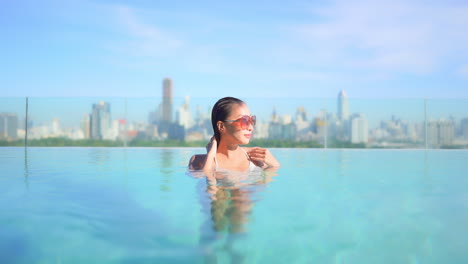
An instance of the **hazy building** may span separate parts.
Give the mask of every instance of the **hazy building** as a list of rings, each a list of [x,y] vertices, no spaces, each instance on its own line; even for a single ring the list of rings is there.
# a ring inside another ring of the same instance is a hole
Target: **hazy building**
[[[13,113],[0,113],[0,140],[13,140],[17,139],[18,123],[18,119],[17,114]]]
[[[191,127],[192,123],[189,104],[190,99],[187,95],[184,100],[184,104],[182,104],[180,108],[177,110],[176,115],[176,119],[177,123],[185,129],[189,129]]]
[[[348,99],[346,94],[344,90],[341,90],[339,94],[338,95],[338,105],[337,103],[338,110],[337,115],[338,113],[338,119],[341,121],[348,120],[349,116],[349,112]]]
[[[31,139],[35,139],[46,138],[50,137],[51,133],[50,132],[50,126],[46,125],[39,124],[37,125],[33,126],[35,127],[28,128],[28,138]]]
[[[163,92],[162,113],[162,121],[169,122],[167,123],[172,123],[173,119],[172,113],[173,105],[173,84],[172,79],[166,77],[163,81]]]
[[[309,129],[310,131],[310,123],[308,120],[308,114],[305,110],[304,107],[298,107],[297,111],[296,112],[296,124],[298,132],[308,132]]]
[[[210,115],[211,107],[205,112],[200,105],[197,105],[195,114],[194,123],[191,122],[190,128],[186,132],[187,135],[186,140],[197,140],[201,138],[204,140],[208,140],[213,136],[213,132]]]
[[[312,131],[314,135],[315,136],[310,139],[316,140],[320,142],[325,143],[325,140],[332,137],[330,136],[330,131],[334,132],[335,127],[333,125],[333,130],[330,130],[330,124],[331,122],[335,122],[332,115],[328,114],[325,110],[322,110],[315,118],[313,123],[312,126]]]
[[[62,130],[60,124],[60,120],[57,118],[55,118],[52,120],[51,129],[52,136],[58,137],[62,135]]]
[[[292,117],[289,115],[284,115],[280,117],[279,118],[276,114],[276,110],[274,110],[268,127],[268,137],[271,139],[292,140],[296,139],[296,126],[294,122],[292,122]]]
[[[337,138],[337,134],[341,124],[338,119],[337,116],[332,113],[327,113],[326,117],[327,121],[327,138],[331,139],[335,139]]]
[[[461,138],[466,139],[468,139],[468,118],[465,118],[461,120],[460,125],[460,132]]]
[[[253,134],[253,138],[256,139],[261,139],[268,138],[268,124],[257,119],[257,121]]]
[[[148,134],[149,139],[159,139],[159,135],[158,126],[155,124],[151,124],[147,126],[146,131],[147,136]]]
[[[350,133],[351,143],[367,143],[368,141],[368,133],[369,135],[368,126],[368,121],[366,117],[364,115],[360,114],[355,114],[351,117],[350,122]]]
[[[273,110],[269,124],[268,129],[268,138],[273,139],[281,139],[282,137],[282,129],[281,125],[279,121],[279,117],[276,112],[276,108],[273,108]]]
[[[91,116],[88,114],[86,114],[83,118],[80,126],[83,133],[83,137],[86,139],[89,139],[91,136]]]
[[[453,121],[443,120],[437,121],[429,121],[427,127],[427,131],[428,135],[427,139],[429,144],[432,146],[449,145],[453,143],[455,132],[455,126]]]
[[[91,125],[90,129],[91,133],[91,139],[104,139],[110,131],[111,127],[111,121],[110,106],[108,102],[101,102],[97,104],[93,104],[93,107],[91,117]]]
[[[454,137],[455,133],[455,126],[454,122],[450,120],[445,120],[447,121],[440,121],[439,124],[439,144],[442,145],[449,145],[453,144]]]
[[[175,140],[185,140],[185,130],[183,126],[176,123],[171,123],[169,127],[168,134],[168,139]]]
[[[149,112],[148,117],[148,123],[151,124],[158,124],[161,119],[162,119],[161,114],[162,103],[157,107],[156,111]]]

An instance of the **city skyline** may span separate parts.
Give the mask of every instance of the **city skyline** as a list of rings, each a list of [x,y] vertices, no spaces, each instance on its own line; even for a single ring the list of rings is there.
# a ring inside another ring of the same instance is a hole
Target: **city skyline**
[[[88,106],[100,101],[106,101],[112,104],[115,117],[124,118],[126,108],[128,119],[143,122],[147,121],[147,114],[155,109],[162,101],[162,96],[149,97],[52,97],[48,98],[36,97],[29,98],[29,116],[39,123],[46,123],[57,117],[65,125],[70,127],[77,123],[73,120],[81,119],[83,115],[89,112]],[[350,97],[348,100],[355,112],[367,113],[371,126],[375,126],[379,121],[397,116],[412,122],[424,120],[424,102],[427,101],[427,111],[428,117],[435,120],[440,119],[454,118],[460,120],[468,115],[467,100],[462,99],[356,99]],[[295,115],[297,108],[303,106],[309,113],[318,113],[323,110],[336,113],[337,109],[336,98],[299,98],[270,99],[246,97],[239,98],[247,102],[250,108],[261,120],[269,117],[274,108],[284,114]],[[25,97],[4,98],[0,97],[0,112],[14,112],[23,118],[25,110]],[[197,110],[197,105],[206,112],[220,97],[189,97],[191,102],[190,112],[193,116]],[[173,97],[175,109],[184,104],[185,97]]]
[[[340,90],[335,99],[335,111],[322,108],[317,112],[309,112],[307,104],[297,106],[294,114],[287,114],[277,110],[275,105],[270,105],[272,113],[260,116],[254,138],[261,138],[288,140],[311,141],[320,142],[326,145],[327,138],[356,144],[360,143],[369,144],[373,142],[391,140],[401,140],[420,144],[426,134],[430,136],[429,144],[436,146],[443,144],[450,145],[466,138],[468,127],[468,114],[458,120],[452,115],[442,118],[434,118],[429,115],[426,123],[422,120],[412,121],[400,116],[392,114],[386,118],[369,122],[368,113],[360,111],[358,107],[349,102],[346,91]],[[76,123],[71,127],[63,126],[59,117],[55,116],[49,125],[35,123],[34,117],[29,120],[31,138],[54,137],[66,137],[74,139],[87,139],[130,140],[134,139],[161,140],[171,139],[186,140],[207,140],[211,135],[211,131],[209,107],[205,110],[197,104],[195,114],[189,109],[194,108],[189,96],[184,97],[183,103],[178,106],[173,102],[174,84],[172,78],[164,78],[160,89],[162,94],[159,104],[153,103],[152,107],[153,111],[147,112],[148,122],[133,120],[126,115],[112,113],[113,105],[107,101],[102,101],[91,103],[91,111],[83,116],[77,129]],[[18,115],[14,113],[16,125],[19,129],[22,123],[18,121]],[[13,114],[2,113],[5,118]],[[126,112],[128,104],[125,98],[125,106]],[[18,135],[25,134],[18,129]],[[305,101],[310,104],[310,98]],[[424,103],[427,112],[427,103]]]

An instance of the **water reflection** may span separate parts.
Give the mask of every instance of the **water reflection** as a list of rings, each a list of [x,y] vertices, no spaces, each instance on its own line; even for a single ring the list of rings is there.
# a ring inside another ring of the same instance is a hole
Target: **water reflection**
[[[88,163],[97,165],[98,167],[102,167],[108,164],[109,162],[110,157],[110,153],[109,149],[105,148],[101,148],[97,147],[98,148],[90,148],[89,155],[89,159]]]
[[[29,171],[28,154],[28,150],[26,146],[24,149],[24,179],[25,185],[27,190],[29,190]]]
[[[163,176],[162,181],[160,186],[160,190],[164,192],[170,192],[171,190],[170,185],[171,187],[171,178],[173,174],[174,170],[173,169],[173,154],[174,154],[172,149],[162,149],[159,159],[161,162],[160,167],[160,171]]]
[[[254,206],[267,186],[277,174],[276,170],[266,171],[259,169],[258,171],[244,172],[245,173],[231,172],[215,173],[212,175],[206,175],[200,182],[205,191],[200,192],[202,206],[202,210],[205,215],[205,222],[201,225],[200,245],[204,249],[205,263],[224,263],[228,259],[227,263],[244,263],[247,255],[246,247],[242,243],[248,235],[248,225]],[[196,171],[194,175],[199,177]]]

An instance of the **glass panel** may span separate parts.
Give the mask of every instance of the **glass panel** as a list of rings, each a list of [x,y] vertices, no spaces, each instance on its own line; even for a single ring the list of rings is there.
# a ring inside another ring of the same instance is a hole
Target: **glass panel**
[[[252,97],[240,98],[248,104],[251,114],[257,116],[257,123],[249,146],[277,147],[346,148],[467,148],[468,141],[468,99],[357,99],[344,96],[330,99],[306,98],[264,98]],[[219,98],[211,97],[175,97],[171,100],[160,97],[116,97],[100,98],[94,97],[61,98],[29,98],[28,133],[28,146],[153,146],[162,147],[181,146],[204,147],[213,134],[211,122],[211,108]],[[24,145],[26,98],[0,98],[1,129],[0,140],[2,145]]]

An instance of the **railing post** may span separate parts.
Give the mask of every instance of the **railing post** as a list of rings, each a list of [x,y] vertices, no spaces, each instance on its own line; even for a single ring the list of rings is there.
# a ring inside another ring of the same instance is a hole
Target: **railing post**
[[[25,141],[24,145],[26,149],[27,148],[28,142],[27,143],[28,139],[28,97],[26,97],[26,102],[25,119]]]
[[[327,145],[328,131],[328,127],[327,112],[328,111],[324,110],[324,148],[327,149]]]
[[[125,114],[124,130],[124,146],[126,149],[127,145],[127,120],[128,122],[127,117],[127,97],[125,97],[125,105],[124,103],[125,108],[124,111],[125,109],[125,113],[124,116]]]
[[[424,123],[425,139],[425,148],[427,151],[428,147],[428,137],[427,120],[427,98],[425,98],[424,101]]]

